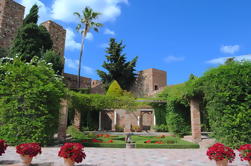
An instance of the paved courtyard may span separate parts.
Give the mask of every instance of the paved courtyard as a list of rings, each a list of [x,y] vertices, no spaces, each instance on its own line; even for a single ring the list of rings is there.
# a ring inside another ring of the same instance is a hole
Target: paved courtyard
[[[209,160],[206,155],[206,149],[132,149],[98,148],[84,148],[87,155],[86,159],[82,163],[76,164],[83,166],[213,166],[215,165],[214,161]],[[48,166],[53,165],[58,166],[63,165],[63,159],[58,157],[57,154],[59,148],[51,148],[42,148],[42,154],[33,159],[33,165],[40,166]],[[0,165],[16,165],[20,162],[19,157],[16,153],[14,147],[8,147],[7,152],[0,157]],[[238,152],[236,152],[237,156],[235,161],[228,166],[248,166],[246,162],[241,162],[238,155]]]

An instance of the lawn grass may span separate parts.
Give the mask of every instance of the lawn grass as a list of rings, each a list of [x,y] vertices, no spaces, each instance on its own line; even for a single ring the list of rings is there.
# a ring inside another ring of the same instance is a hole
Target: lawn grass
[[[174,149],[190,149],[199,148],[199,146],[200,145],[196,144],[182,140],[181,139],[177,137],[167,136],[160,138],[162,137],[154,136],[132,136],[132,140],[136,143],[136,148],[157,148]],[[164,143],[162,144],[157,144],[154,142],[160,142],[160,141]],[[152,141],[150,143],[146,143],[144,142],[148,140]]]

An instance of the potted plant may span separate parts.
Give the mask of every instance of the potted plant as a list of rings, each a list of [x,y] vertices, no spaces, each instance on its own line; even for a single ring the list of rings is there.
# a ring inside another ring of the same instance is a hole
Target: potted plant
[[[219,166],[227,166],[229,161],[230,163],[235,159],[235,155],[234,151],[230,148],[226,146],[225,145],[220,143],[217,143],[212,146],[208,148],[207,152],[207,156],[208,156],[210,160],[214,160],[216,161],[216,165]]]
[[[7,147],[8,146],[4,140],[0,140],[0,156],[2,156],[3,152],[4,154]]]
[[[41,154],[41,148],[39,144],[37,143],[23,143],[25,144],[21,144],[16,147],[16,151],[19,155],[20,153],[20,157],[22,160],[22,164],[26,166],[30,165],[33,158],[34,157],[38,155],[39,154]]]
[[[83,150],[83,148],[84,148],[82,144],[78,143],[65,143],[60,149],[59,154],[58,152],[58,156],[64,158],[64,162],[66,166],[73,166],[75,162],[79,163],[82,162],[83,159],[85,159],[86,155]]]
[[[241,145],[239,149],[237,150],[241,153],[239,155],[242,161],[246,160],[247,162],[248,160],[249,166],[251,166],[251,144],[244,144],[246,145]]]

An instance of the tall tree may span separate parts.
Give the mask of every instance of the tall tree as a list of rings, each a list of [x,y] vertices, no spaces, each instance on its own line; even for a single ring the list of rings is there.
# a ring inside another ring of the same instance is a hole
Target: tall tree
[[[37,24],[37,22],[39,17],[38,14],[39,8],[35,3],[35,6],[34,4],[30,10],[29,14],[27,15],[23,21],[24,26],[25,24],[29,24],[32,23]]]
[[[105,49],[107,54],[106,57],[107,61],[104,61],[103,65],[101,66],[104,68],[109,72],[107,73],[103,71],[97,70],[97,72],[106,88],[108,88],[110,84],[113,80],[117,80],[122,89],[126,90],[130,90],[136,79],[135,68],[138,57],[136,57],[131,61],[126,61],[126,54],[123,53],[123,50],[125,47],[122,42],[118,42],[113,38],[111,38],[109,43],[109,47]]]
[[[101,27],[104,25],[93,21],[96,20],[101,14],[102,13],[94,12],[92,8],[86,7],[82,12],[82,16],[80,13],[76,12],[74,12],[74,16],[75,14],[80,20],[80,24],[77,25],[76,30],[80,32],[82,37],[80,53],[79,59],[78,76],[78,80],[77,78],[78,84],[78,88],[80,88],[80,80],[81,64],[84,47],[84,42],[88,32],[92,29],[97,32],[99,31],[99,27]]]
[[[29,62],[34,56],[41,57],[42,57],[44,53],[48,50],[52,49],[53,42],[52,41],[48,32],[45,27],[37,25],[38,15],[38,6],[34,5],[31,9],[29,14],[25,17],[24,22],[24,23],[19,29],[17,33],[17,35],[13,42],[10,52],[12,57],[13,56],[20,56],[22,60]]]

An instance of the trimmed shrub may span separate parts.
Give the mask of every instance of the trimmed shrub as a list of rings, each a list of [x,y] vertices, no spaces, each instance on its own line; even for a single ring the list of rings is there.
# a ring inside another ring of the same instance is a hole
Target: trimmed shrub
[[[107,91],[106,95],[111,96],[119,97],[123,95],[123,91],[120,86],[118,82],[115,80],[114,80],[109,87]]]
[[[58,120],[58,116],[60,105],[60,100],[64,95],[64,85],[61,78],[55,74],[50,65],[48,65],[43,61],[33,59],[31,63],[24,63],[18,58],[17,58],[10,62],[0,63],[0,107],[0,138],[4,139],[10,144],[14,145],[29,142],[37,142],[43,145],[49,144],[52,140],[54,134],[57,130]]]

